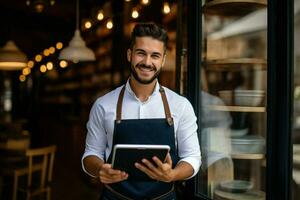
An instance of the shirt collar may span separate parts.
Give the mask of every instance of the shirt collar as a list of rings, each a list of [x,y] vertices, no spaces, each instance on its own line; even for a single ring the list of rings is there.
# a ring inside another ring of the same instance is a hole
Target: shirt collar
[[[129,78],[126,83],[125,88],[128,93],[132,95],[136,98],[137,98],[131,87],[129,82],[130,78]],[[156,95],[159,91],[160,85],[157,80],[153,93],[150,95],[150,97]]]

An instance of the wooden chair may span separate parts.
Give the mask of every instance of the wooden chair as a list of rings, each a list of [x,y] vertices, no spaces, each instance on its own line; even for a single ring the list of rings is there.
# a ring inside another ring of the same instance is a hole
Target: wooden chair
[[[39,195],[46,193],[47,195],[47,200],[51,200],[51,187],[52,175],[56,148],[55,144],[51,146],[41,148],[31,149],[26,150],[26,155],[28,159],[28,166],[18,169],[14,170],[14,177],[13,196],[13,200],[17,200],[17,195],[18,191],[22,191],[22,192],[26,193],[26,199],[29,200],[34,196]],[[19,177],[27,175],[27,183],[25,187],[19,187]],[[34,181],[33,185],[33,175],[37,175],[35,174],[40,175],[40,181]]]

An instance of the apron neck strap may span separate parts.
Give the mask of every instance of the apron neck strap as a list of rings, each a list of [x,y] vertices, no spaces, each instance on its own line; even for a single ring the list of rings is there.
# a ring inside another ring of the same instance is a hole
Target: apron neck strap
[[[165,91],[161,85],[160,86],[159,91],[161,95],[163,103],[166,119],[168,124],[171,126],[173,125],[173,117],[172,119],[170,110],[166,96]],[[121,90],[119,96],[117,104],[116,121],[118,123],[122,122],[121,121],[122,107],[123,99],[125,91],[125,87],[127,86],[124,86]]]
[[[123,100],[125,89],[125,84],[124,86],[121,90],[119,96],[117,104],[116,120],[117,123],[120,123],[121,122],[121,118],[122,106]]]
[[[165,112],[167,122],[171,127],[173,124],[173,117],[172,119],[171,114],[168,102],[166,96],[164,88],[160,85],[159,91],[161,95],[162,99]]]

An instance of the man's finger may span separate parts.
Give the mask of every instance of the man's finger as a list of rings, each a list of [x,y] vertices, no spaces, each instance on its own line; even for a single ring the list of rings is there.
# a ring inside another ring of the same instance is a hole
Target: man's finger
[[[168,153],[166,157],[166,163],[170,164],[172,167],[172,159],[169,153]]]
[[[145,166],[144,165],[139,163],[135,163],[135,167],[137,168],[149,176],[150,178],[155,179],[156,176],[155,173],[150,170]]]

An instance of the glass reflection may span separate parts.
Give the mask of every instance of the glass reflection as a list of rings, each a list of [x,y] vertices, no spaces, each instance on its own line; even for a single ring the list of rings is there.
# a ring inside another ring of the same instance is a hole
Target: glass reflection
[[[292,196],[294,200],[300,199],[300,130],[300,75],[300,40],[298,36],[300,35],[300,0],[294,0],[294,113],[292,143],[293,141],[293,167],[292,186],[292,190],[293,194]]]

